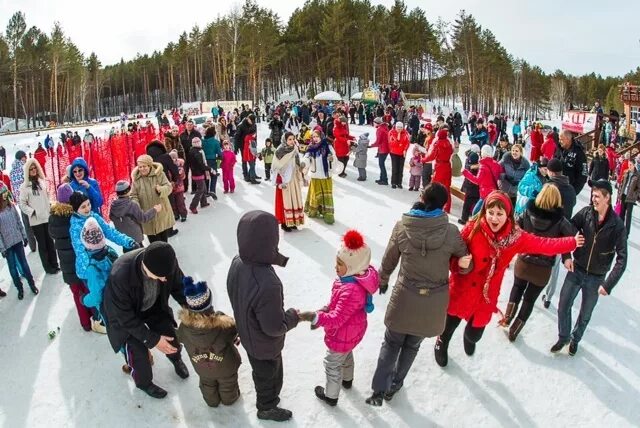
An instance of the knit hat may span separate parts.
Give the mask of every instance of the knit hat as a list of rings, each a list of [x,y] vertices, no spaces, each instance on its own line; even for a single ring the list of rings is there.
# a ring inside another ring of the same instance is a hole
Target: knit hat
[[[131,187],[129,182],[125,180],[121,180],[116,183],[115,190],[118,195],[123,195],[129,192],[129,191]]]
[[[480,146],[477,144],[472,144],[470,148],[471,151],[478,154],[480,153]]]
[[[86,195],[80,192],[73,192],[69,198],[69,202],[72,207],[74,212],[76,212],[79,208],[88,198]]]
[[[205,281],[194,283],[193,278],[188,276],[183,278],[183,290],[187,305],[189,309],[194,312],[203,312],[212,309],[212,297],[211,292]]]
[[[367,131],[359,136],[359,141],[364,141],[368,142],[369,140],[369,134]]]
[[[200,148],[202,147],[202,143],[200,138],[196,137],[195,136],[192,140],[192,147],[196,147]]]
[[[591,181],[591,185],[592,189],[593,190],[597,189],[604,190],[610,195],[611,195],[613,191],[611,183],[607,180],[603,179],[598,179],[600,180],[595,180]]]
[[[160,241],[152,242],[144,251],[143,262],[146,268],[154,275],[160,277],[168,277],[176,270],[177,262],[175,252],[170,244]]]
[[[492,146],[487,144],[481,147],[481,157],[489,157],[493,156],[494,151]]]
[[[24,151],[20,150],[18,150],[15,154],[15,159],[18,160],[22,159],[22,158],[26,157],[26,153]]]
[[[68,204],[71,196],[74,192],[71,186],[67,183],[63,183],[58,187],[57,192],[57,199],[59,203],[61,203]]]
[[[395,128],[402,129],[404,129],[404,123],[401,121],[397,121],[395,124]]]
[[[93,251],[100,250],[105,247],[106,243],[105,236],[96,219],[92,217],[88,217],[83,226],[81,233],[81,241],[84,247],[89,251]]]
[[[147,166],[152,166],[153,162],[154,162],[152,157],[150,155],[144,154],[140,156],[139,156],[136,161],[138,164],[149,165]]]
[[[383,123],[383,121],[381,117],[377,117],[374,119],[374,123],[379,125]]]
[[[563,169],[562,163],[559,159],[556,158],[550,159],[547,164],[547,170],[554,173],[562,173]]]
[[[371,258],[371,250],[364,242],[363,236],[355,230],[348,230],[342,238],[343,244],[338,251],[337,256],[347,267],[347,271],[344,276],[350,276],[362,273],[368,268]]]

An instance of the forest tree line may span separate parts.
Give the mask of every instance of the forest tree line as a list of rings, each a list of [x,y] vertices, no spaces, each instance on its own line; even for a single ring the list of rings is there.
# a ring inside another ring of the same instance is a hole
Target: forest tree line
[[[30,126],[54,120],[58,122],[89,120],[105,116],[175,107],[183,102],[246,99],[256,102],[277,99],[284,93],[291,92],[295,98],[306,98],[324,90],[336,90],[348,98],[353,87],[362,88],[370,82],[399,84],[407,93],[416,93],[447,102],[461,99],[465,109],[537,117],[551,111],[562,112],[568,105],[587,106],[599,98],[606,108],[621,109],[618,85],[626,81],[640,83],[640,67],[624,76],[605,77],[595,74],[572,76],[557,70],[552,75],[506,51],[490,30],[479,25],[472,15],[462,10],[453,22],[428,21],[426,11],[419,8],[409,10],[402,0],[398,0],[388,9],[365,0],[308,0],[283,24],[273,10],[259,6],[252,0],[247,0],[227,14],[217,18],[204,28],[194,27],[160,50],[111,65],[103,65],[95,53],[84,56],[57,21],[49,32],[27,24],[27,16],[17,11],[10,19],[0,41],[0,116],[26,118]]]

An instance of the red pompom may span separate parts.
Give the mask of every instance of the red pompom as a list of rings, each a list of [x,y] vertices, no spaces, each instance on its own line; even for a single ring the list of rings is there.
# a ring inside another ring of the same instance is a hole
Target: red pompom
[[[364,246],[364,239],[362,235],[358,231],[354,230],[348,230],[342,238],[346,248],[350,250],[358,250]]]

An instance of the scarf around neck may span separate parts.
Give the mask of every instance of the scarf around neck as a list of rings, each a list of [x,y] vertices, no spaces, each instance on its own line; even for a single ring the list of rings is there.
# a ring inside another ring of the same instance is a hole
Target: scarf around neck
[[[326,175],[329,176],[329,164],[328,157],[331,153],[329,145],[325,137],[319,143],[315,144],[311,144],[307,149],[307,153],[314,157],[322,156],[322,162]]]
[[[482,221],[481,230],[487,241],[495,253],[491,258],[491,265],[485,282],[483,288],[483,296],[486,302],[490,304],[490,301],[488,293],[491,279],[495,273],[497,262],[502,255],[502,252],[512,246],[521,237],[521,229],[518,227],[511,227],[508,223],[504,227],[510,227],[510,230],[505,233],[505,231],[501,231],[495,234],[491,231],[483,217]]]

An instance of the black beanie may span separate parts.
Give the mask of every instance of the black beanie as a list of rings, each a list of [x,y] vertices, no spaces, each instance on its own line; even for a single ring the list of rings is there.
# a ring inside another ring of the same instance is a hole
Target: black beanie
[[[145,267],[154,275],[160,277],[169,277],[176,270],[177,262],[175,252],[170,244],[161,241],[157,241],[152,243],[144,250],[143,261]]]
[[[613,191],[611,183],[608,180],[604,179],[600,179],[598,180],[591,181],[591,185],[592,189],[598,189],[606,191],[611,196]]]
[[[80,192],[73,192],[69,199],[69,203],[72,207],[74,212],[76,212],[79,208],[88,198],[86,195]]]

